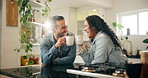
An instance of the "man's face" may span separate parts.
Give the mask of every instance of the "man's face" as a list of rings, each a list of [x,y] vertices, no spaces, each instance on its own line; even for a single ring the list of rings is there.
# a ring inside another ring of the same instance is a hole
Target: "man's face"
[[[55,35],[56,33],[58,37],[62,37],[66,34],[67,30],[68,32],[67,27],[64,20],[58,20],[60,21],[56,21],[57,27],[55,29]]]

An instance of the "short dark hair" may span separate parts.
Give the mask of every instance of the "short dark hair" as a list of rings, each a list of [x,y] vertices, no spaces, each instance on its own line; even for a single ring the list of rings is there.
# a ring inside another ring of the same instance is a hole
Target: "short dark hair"
[[[55,21],[62,20],[64,20],[64,17],[62,16],[55,15],[57,16],[53,16],[51,19]]]
[[[50,21],[51,23],[53,28],[56,27],[56,21],[65,20],[63,16],[60,16],[56,15],[52,17],[51,17]]]

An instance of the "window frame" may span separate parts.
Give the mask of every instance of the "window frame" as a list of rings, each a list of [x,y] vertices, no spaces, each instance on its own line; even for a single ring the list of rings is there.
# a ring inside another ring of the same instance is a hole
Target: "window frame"
[[[117,22],[121,24],[122,24],[122,17],[125,16],[133,15],[137,15],[137,34],[134,35],[140,35],[139,27],[140,29],[139,22],[139,14],[142,12],[148,12],[148,9],[144,9],[142,10],[131,11],[129,12],[119,13],[117,16]],[[116,31],[117,35],[119,35],[119,29],[117,27],[116,29],[117,33]]]

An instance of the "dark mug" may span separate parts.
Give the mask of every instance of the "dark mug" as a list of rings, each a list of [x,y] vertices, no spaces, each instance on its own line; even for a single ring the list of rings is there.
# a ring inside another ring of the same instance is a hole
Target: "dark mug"
[[[139,78],[140,77],[142,64],[140,63],[137,63],[133,64],[127,64],[125,65],[126,73],[127,74],[129,78]]]

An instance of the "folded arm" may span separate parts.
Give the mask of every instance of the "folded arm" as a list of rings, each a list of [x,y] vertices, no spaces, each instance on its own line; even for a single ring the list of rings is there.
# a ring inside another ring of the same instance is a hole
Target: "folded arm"
[[[53,64],[73,64],[74,61],[76,56],[76,45],[74,45],[70,47],[70,51],[68,52],[67,56],[59,58],[59,57],[53,60]]]
[[[42,63],[45,65],[52,64],[52,61],[57,57],[58,49],[56,49],[54,45],[51,45],[51,44],[48,40],[44,39],[41,41],[40,47],[41,55]],[[49,46],[49,44],[50,44],[50,45]]]
[[[67,55],[68,56],[60,57],[59,59],[58,54],[58,49],[52,44],[47,40],[45,39],[43,40],[42,40],[40,45],[41,55],[42,62],[44,65],[53,64],[72,64],[74,62],[76,55],[76,45],[71,46],[69,51]]]

